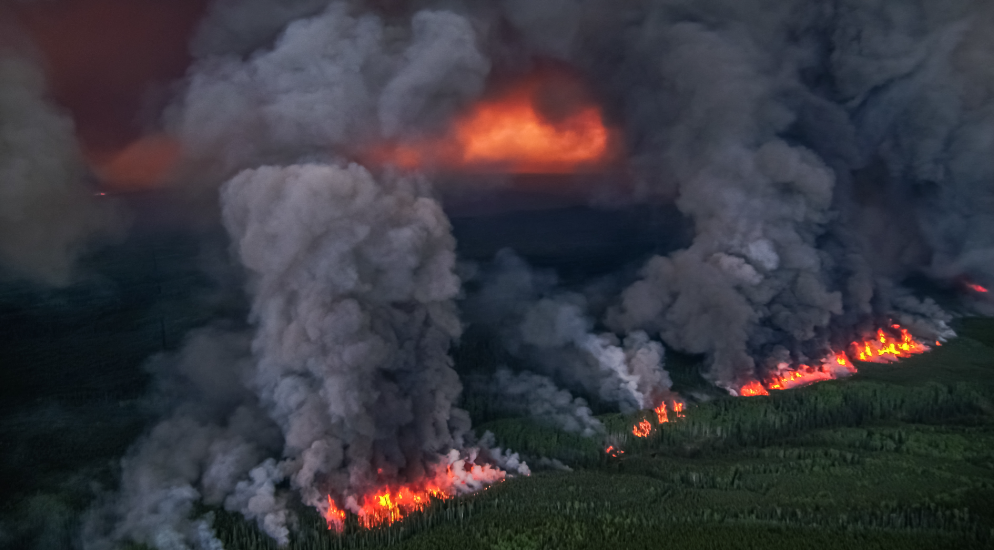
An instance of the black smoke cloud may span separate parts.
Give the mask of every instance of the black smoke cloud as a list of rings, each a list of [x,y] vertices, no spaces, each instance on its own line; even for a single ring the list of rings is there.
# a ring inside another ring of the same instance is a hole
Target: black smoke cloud
[[[162,548],[215,547],[208,523],[185,519],[197,498],[242,512],[281,542],[289,535],[288,498],[321,508],[324,494],[346,499],[374,486],[379,468],[400,481],[418,476],[468,444],[468,419],[454,405],[461,388],[446,350],[461,334],[453,236],[429,175],[404,176],[347,162],[356,145],[429,132],[482,94],[488,81],[552,58],[582,75],[625,135],[632,202],[673,203],[695,228],[694,239],[684,250],[651,256],[605,307],[594,307],[588,289],[566,288],[506,252],[480,271],[477,289],[465,295],[463,321],[486,326],[529,371],[494,375],[509,407],[585,433],[600,431],[575,396],[581,393],[632,411],[674,398],[664,366],[664,347],[707,357],[707,377],[733,393],[780,362],[811,362],[892,318],[928,340],[952,337],[947,312],[902,284],[913,274],[951,285],[962,279],[994,284],[993,42],[986,30],[994,13],[986,2],[758,0],[581,1],[295,2],[218,0],[191,45],[197,58],[164,118],[164,128],[184,144],[187,179],[201,188],[217,190],[234,257],[248,272],[252,333],[208,331],[193,336],[180,356],[164,363],[162,378],[178,377],[200,389],[188,392],[125,460],[122,489],[89,523],[92,544],[131,538]],[[237,392],[219,391],[208,372],[229,372]],[[551,409],[531,406],[543,395],[555,398]]]

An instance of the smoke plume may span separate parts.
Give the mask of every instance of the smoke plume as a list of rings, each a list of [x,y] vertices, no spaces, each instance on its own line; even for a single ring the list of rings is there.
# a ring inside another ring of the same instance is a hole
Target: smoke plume
[[[18,276],[36,279],[49,284],[64,285],[70,282],[74,263],[87,244],[96,237],[115,233],[121,227],[118,212],[108,203],[93,196],[94,192],[84,182],[86,173],[75,139],[72,121],[46,100],[44,79],[41,71],[25,58],[6,50],[0,44],[0,265]]]

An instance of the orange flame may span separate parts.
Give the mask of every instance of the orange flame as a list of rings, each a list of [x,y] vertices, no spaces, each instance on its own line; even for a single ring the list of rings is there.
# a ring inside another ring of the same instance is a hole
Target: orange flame
[[[428,167],[448,171],[495,171],[513,173],[567,174],[587,170],[599,170],[616,158],[617,132],[605,124],[602,109],[583,91],[577,78],[558,72],[545,72],[524,78],[503,92],[477,102],[455,120],[443,138],[380,146],[367,155],[377,164],[392,164],[400,168],[410,170]]]
[[[874,339],[867,339],[862,342],[854,342],[851,346],[853,353],[860,361],[880,363],[896,361],[901,358],[905,358],[928,351],[930,348],[914,339],[907,329],[903,329],[898,325],[892,325],[892,328],[900,334],[900,338],[886,332],[879,328]]]
[[[393,524],[416,511],[422,510],[434,500],[445,500],[459,493],[467,493],[504,480],[505,472],[488,464],[479,465],[460,458],[458,451],[452,451],[447,455],[448,465],[439,464],[434,469],[434,473],[422,481],[400,485],[385,485],[379,489],[360,496],[352,495],[345,499],[346,505],[357,517],[359,526],[366,529]],[[324,514],[329,529],[341,533],[344,529],[346,514],[344,507],[339,507],[330,494],[328,498],[329,508]]]
[[[650,434],[652,430],[652,426],[648,420],[642,420],[637,424],[633,427],[632,431],[635,436],[642,438],[646,437]]]
[[[660,424],[665,423],[669,421],[668,416],[667,410],[665,402],[664,402],[654,409],[657,415],[658,423]]]
[[[752,381],[747,384],[741,388],[738,392],[740,396],[746,396],[769,395],[767,389],[758,381]]]
[[[754,381],[742,387],[738,392],[740,396],[768,395],[768,390],[783,390],[850,375],[858,372],[850,359],[850,354],[864,362],[886,363],[929,351],[929,347],[918,341],[908,331],[897,324],[892,324],[889,332],[879,328],[873,337],[850,344],[850,352],[838,351],[831,355],[823,361],[821,366],[800,365],[795,368],[787,369],[787,365],[781,365],[782,369],[780,373],[769,378],[764,383]],[[936,340],[937,347],[942,344]]]

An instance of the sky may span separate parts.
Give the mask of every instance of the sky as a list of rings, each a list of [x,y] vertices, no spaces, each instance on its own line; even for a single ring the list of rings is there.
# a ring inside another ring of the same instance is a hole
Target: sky
[[[141,135],[147,126],[155,121],[173,82],[184,74],[191,60],[188,48],[190,37],[207,4],[207,0],[65,0],[56,2],[37,1],[13,5],[12,15],[41,54],[53,99],[71,113],[84,151],[92,158],[103,158],[121,150]]]

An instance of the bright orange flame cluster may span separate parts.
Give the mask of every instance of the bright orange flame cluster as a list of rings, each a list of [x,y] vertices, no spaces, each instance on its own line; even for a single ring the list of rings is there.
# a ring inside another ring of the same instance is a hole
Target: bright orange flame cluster
[[[600,105],[569,91],[580,87],[575,78],[556,73],[531,75],[502,93],[479,101],[457,118],[443,137],[389,145],[381,145],[368,155],[375,164],[391,164],[407,170],[427,168],[455,171],[562,174],[599,169],[613,160],[618,139],[615,131],[606,126]],[[542,104],[564,104],[566,112],[553,118],[543,113]],[[565,88],[563,101],[556,101],[559,88]]]
[[[891,362],[901,358],[905,358],[928,351],[930,348],[914,339],[907,330],[897,325],[891,327],[900,333],[900,339],[886,333],[879,328],[875,339],[868,339],[860,343],[853,343],[851,347],[854,355],[858,357],[860,361],[869,362]]]
[[[632,428],[632,433],[637,437],[647,437],[651,434],[653,427],[649,420],[643,419]],[[661,424],[669,422],[669,416],[666,403],[664,402],[654,409],[653,409],[657,416],[657,424]],[[684,403],[680,402],[673,402],[672,409],[677,418],[683,418]]]
[[[738,393],[741,396],[746,396],[769,395],[767,389],[758,381],[751,381],[740,389]]]
[[[380,526],[389,525],[416,511],[421,510],[430,503],[432,499],[446,499],[450,496],[439,487],[431,485],[426,487],[418,488],[404,486],[394,489],[386,488],[373,494],[364,496],[359,504],[358,520],[361,526],[368,529]],[[343,532],[346,514],[344,510],[337,507],[333,499],[328,496],[329,508],[325,516],[329,528],[339,533]]]
[[[929,351],[929,347],[918,341],[907,330],[895,324],[890,327],[893,331],[889,333],[883,329],[878,329],[874,338],[870,338],[850,344],[850,352],[837,351],[820,366],[800,365],[796,368],[773,376],[763,383],[757,380],[750,382],[739,389],[738,395],[743,396],[770,395],[768,390],[782,390],[832,379],[856,373],[856,369],[849,357],[854,357],[863,362],[873,362],[880,363],[891,362]],[[942,344],[936,340],[936,347]]]

